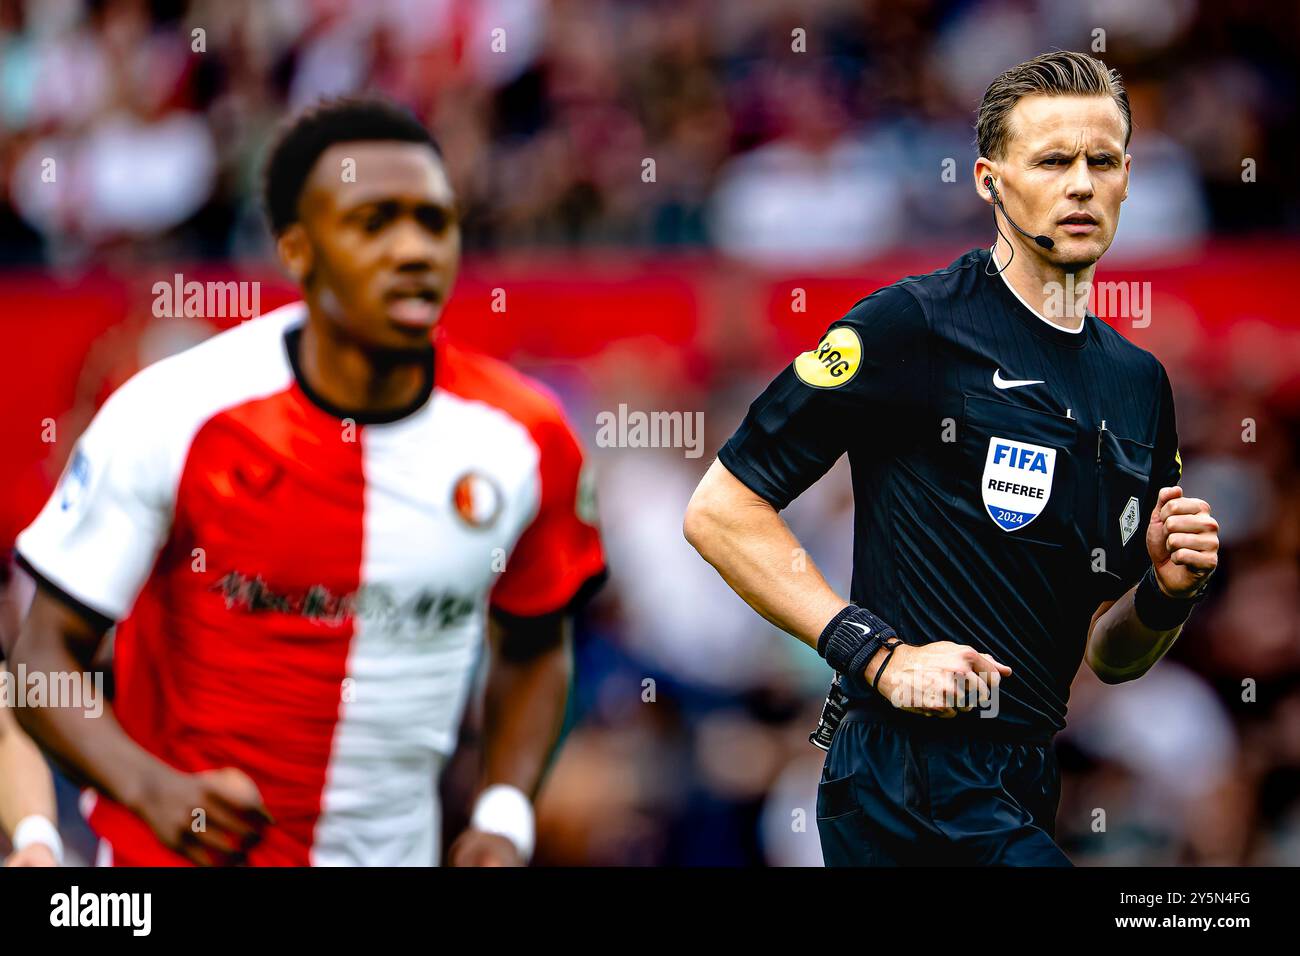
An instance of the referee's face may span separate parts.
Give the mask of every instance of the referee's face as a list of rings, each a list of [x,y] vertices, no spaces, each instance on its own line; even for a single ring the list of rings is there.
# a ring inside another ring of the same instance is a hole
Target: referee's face
[[[1110,96],[1035,96],[1021,98],[1009,115],[1007,156],[993,166],[998,188],[1013,219],[1031,234],[1048,236],[1055,242],[1052,250],[1044,250],[1029,241],[1021,245],[1060,266],[1082,268],[1095,263],[1111,245],[1118,222],[1121,202],[1127,197],[1130,159],[1124,150],[1125,126],[1118,106]]]

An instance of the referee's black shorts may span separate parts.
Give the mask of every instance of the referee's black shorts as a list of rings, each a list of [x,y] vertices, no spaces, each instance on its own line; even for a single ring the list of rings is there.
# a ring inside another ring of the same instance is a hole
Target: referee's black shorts
[[[955,735],[948,719],[899,713],[900,719],[874,710],[850,710],[835,734],[818,790],[817,823],[826,866],[949,866],[953,865],[1070,866],[1070,861],[1054,841],[1055,817],[1060,795],[1060,770],[1051,740],[998,740]]]

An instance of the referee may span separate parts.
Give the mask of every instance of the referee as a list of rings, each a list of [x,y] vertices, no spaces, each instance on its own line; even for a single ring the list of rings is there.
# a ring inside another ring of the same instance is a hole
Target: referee
[[[1052,737],[1064,727],[1069,690],[1082,658],[1107,684],[1133,680],[1149,670],[1173,644],[1217,563],[1217,523],[1205,501],[1184,495],[1170,382],[1161,364],[1086,310],[1095,266],[1114,238],[1129,181],[1130,107],[1118,73],[1084,54],[1053,51],[997,76],[983,98],[977,120],[976,191],[993,206],[997,237],[992,248],[971,250],[941,271],[903,279],[860,300],[761,394],[697,488],[684,519],[687,539],[759,614],[816,649],[838,674],[831,692],[846,712],[831,741],[819,788],[816,816],[827,865],[1070,865],[1053,838],[1060,781]],[[848,453],[855,498],[852,604],[837,595],[808,561],[778,512]]]

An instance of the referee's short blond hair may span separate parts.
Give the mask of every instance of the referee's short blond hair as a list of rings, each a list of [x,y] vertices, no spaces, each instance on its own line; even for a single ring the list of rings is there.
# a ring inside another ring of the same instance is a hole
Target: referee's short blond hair
[[[1126,150],[1133,132],[1129,100],[1119,72],[1109,68],[1100,60],[1085,54],[1068,51],[1055,51],[1039,55],[1007,70],[993,80],[981,101],[976,122],[976,138],[980,155],[990,159],[1004,159],[1011,135],[1010,114],[1022,97],[1035,95],[1111,96],[1118,106],[1125,126],[1124,145]]]

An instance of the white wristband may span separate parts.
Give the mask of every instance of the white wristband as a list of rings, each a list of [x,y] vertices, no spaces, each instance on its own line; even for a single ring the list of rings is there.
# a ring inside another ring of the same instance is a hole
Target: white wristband
[[[507,837],[514,845],[526,864],[530,859],[534,848],[535,832],[533,808],[527,796],[518,788],[504,784],[495,784],[484,790],[477,800],[471,819],[471,828]]]
[[[63,862],[63,846],[61,838],[55,825],[47,818],[38,814],[33,814],[22,819],[15,828],[12,841],[14,850],[19,851],[35,844],[44,844],[49,848],[60,866]]]

